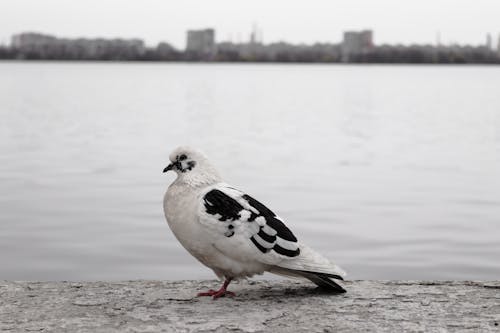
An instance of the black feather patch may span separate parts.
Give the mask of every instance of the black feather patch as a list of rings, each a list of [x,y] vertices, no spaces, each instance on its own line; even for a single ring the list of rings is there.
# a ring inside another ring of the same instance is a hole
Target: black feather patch
[[[250,238],[254,245],[263,253],[267,253],[270,249],[266,248],[257,242],[253,236]]]
[[[265,217],[275,217],[276,215],[269,209],[264,205],[252,197],[246,194],[242,196],[249,204],[259,212],[259,214]]]
[[[294,235],[285,225],[285,224],[274,216],[272,217],[266,217],[266,221],[269,226],[273,229],[277,231],[277,236],[285,240],[293,242],[297,242],[297,238]]]
[[[264,240],[270,243],[274,243],[276,240],[276,235],[270,235],[265,232],[264,233],[263,227],[260,227],[260,229],[258,233],[258,237],[259,236]]]
[[[289,257],[296,257],[301,253],[297,243],[297,238],[275,214],[263,204],[248,195],[242,195],[242,199],[246,200],[252,209],[245,208],[236,200],[229,195],[220,190],[212,189],[203,196],[206,213],[216,216],[220,222],[228,222],[239,221],[245,223],[259,223],[260,226],[257,233],[249,238],[261,253],[267,253],[272,250],[281,255]],[[228,223],[227,230],[223,233],[227,237],[232,237],[235,233],[233,224]],[[241,220],[243,210],[249,215],[245,222]],[[263,226],[262,219],[266,222]],[[259,218],[259,222],[255,221]],[[288,241],[285,245],[284,241]]]
[[[214,189],[207,193],[204,197],[204,205],[207,213],[213,215],[220,215],[219,220],[224,222],[228,220],[233,221],[237,220],[241,217],[240,213],[244,208],[235,200],[221,191]]]
[[[277,253],[290,257],[294,257],[299,255],[300,254],[300,250],[298,247],[294,250],[289,250],[282,247],[277,244],[275,244],[273,248]]]
[[[297,239],[290,229],[287,228],[285,224],[276,217],[276,214],[264,205],[249,195],[245,194],[243,197],[249,204],[252,207],[258,212],[258,214],[252,213],[248,221],[253,221],[258,217],[263,217],[270,228],[276,231],[276,235],[267,234],[262,227],[259,230],[258,235],[264,240],[270,243],[274,244],[273,249],[278,253],[285,256],[292,257],[298,256],[300,254],[300,250],[298,247],[294,250],[285,249],[276,243],[276,236],[284,240],[292,242],[297,242]],[[260,244],[257,246],[258,243],[252,237],[252,242],[263,252],[262,248],[266,249]]]

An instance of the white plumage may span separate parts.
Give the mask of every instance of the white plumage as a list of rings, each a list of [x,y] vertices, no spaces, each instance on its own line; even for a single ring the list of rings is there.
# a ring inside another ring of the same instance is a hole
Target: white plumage
[[[266,271],[277,274],[293,277],[304,277],[323,287],[336,292],[346,292],[335,280],[342,280],[345,275],[343,270],[307,246],[301,243],[279,217],[261,203],[250,196],[224,183],[215,168],[202,153],[188,147],[178,147],[170,156],[170,163],[163,171],[174,170],[179,177],[169,186],[164,198],[164,210],[167,221],[173,233],[186,250],[201,262],[212,269],[219,278],[225,278],[225,283],[219,291],[212,290],[198,295],[219,297],[229,293],[226,289],[231,280],[252,276]]]

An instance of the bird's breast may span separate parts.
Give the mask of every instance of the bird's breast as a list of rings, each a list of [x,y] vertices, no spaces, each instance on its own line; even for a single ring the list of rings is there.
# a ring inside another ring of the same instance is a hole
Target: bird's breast
[[[171,186],[166,193],[164,199],[164,208],[165,216],[171,230],[182,245],[193,255],[198,258],[204,254],[209,249],[211,245],[208,241],[205,232],[199,223],[197,214],[199,205],[197,196],[195,192],[185,188],[180,188],[175,186]]]

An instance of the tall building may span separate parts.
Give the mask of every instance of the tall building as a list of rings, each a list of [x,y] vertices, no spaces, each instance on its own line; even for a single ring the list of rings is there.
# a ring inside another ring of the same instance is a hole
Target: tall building
[[[343,40],[342,45],[342,61],[346,62],[352,59],[353,56],[365,54],[373,49],[373,34],[372,30],[364,30],[362,31],[350,31],[344,32]]]
[[[252,30],[250,35],[249,42],[251,44],[263,44],[262,35],[262,30],[258,28],[256,24],[254,23],[252,26]]]
[[[195,53],[202,56],[211,56],[215,55],[216,51],[215,38],[215,33],[214,29],[205,29],[201,30],[187,30],[187,38],[186,51],[189,52]]]
[[[485,45],[488,50],[492,50],[492,36],[489,32],[486,36],[486,45]]]

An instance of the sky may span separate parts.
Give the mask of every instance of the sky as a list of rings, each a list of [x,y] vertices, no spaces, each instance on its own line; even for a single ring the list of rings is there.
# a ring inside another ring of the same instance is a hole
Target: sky
[[[215,27],[217,41],[247,41],[254,23],[262,31],[264,42],[285,41],[295,43],[340,42],[344,30],[374,29],[375,44],[436,43],[438,31],[444,44],[453,43],[478,45],[486,43],[486,34],[491,32],[495,46],[500,34],[500,0],[286,0],[254,0],[248,1],[228,0],[17,0],[0,0],[0,44],[8,44],[12,34],[27,31],[35,31],[65,37],[107,37],[142,38],[149,45],[155,45],[161,41],[166,41],[181,49],[185,47],[186,29]]]

